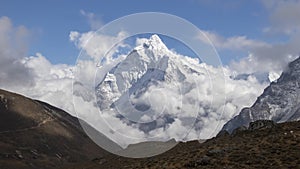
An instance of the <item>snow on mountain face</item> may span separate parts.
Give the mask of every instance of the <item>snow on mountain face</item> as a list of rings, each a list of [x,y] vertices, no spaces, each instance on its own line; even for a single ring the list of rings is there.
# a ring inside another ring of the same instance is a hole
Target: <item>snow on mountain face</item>
[[[97,102],[101,112],[116,110],[119,117],[128,123],[128,119],[132,122],[139,122],[139,128],[144,131],[148,132],[155,128],[162,127],[174,122],[174,118],[179,118],[181,123],[186,123],[187,126],[192,126],[193,122],[191,118],[197,116],[197,112],[196,100],[190,98],[187,104],[182,95],[197,95],[196,91],[197,87],[194,77],[200,77],[205,75],[205,69],[203,65],[201,66],[198,59],[182,56],[174,53],[169,50],[157,35],[152,35],[148,41],[137,47],[121,62],[107,73],[103,80],[96,88]],[[188,113],[182,112],[187,111]]]
[[[247,126],[251,122],[262,119],[268,119],[277,122],[295,121],[300,120],[300,101],[299,97],[300,93],[300,57],[289,64],[287,70],[285,70],[277,81],[272,83],[266,88],[261,96],[257,100],[252,107],[243,109],[238,116],[235,117],[224,125],[222,130],[226,130],[232,132],[236,128],[243,126]]]

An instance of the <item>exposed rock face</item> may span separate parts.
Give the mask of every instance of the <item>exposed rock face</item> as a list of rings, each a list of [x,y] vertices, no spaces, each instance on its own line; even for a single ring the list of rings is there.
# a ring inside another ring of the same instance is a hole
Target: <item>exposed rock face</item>
[[[249,127],[243,126],[238,127],[233,130],[231,134],[229,134],[227,130],[223,130],[219,132],[220,133],[216,136],[219,137],[226,135],[230,135],[233,136],[243,132],[244,131],[254,131],[264,129],[271,129],[275,127],[276,127],[276,123],[275,123],[271,120],[258,120],[254,122],[250,122]]]
[[[243,131],[248,130],[247,127],[243,126],[241,126],[237,128],[233,130],[234,131],[230,134],[235,135],[242,132]]]
[[[217,137],[221,137],[231,135],[227,132],[229,131],[223,130],[219,132],[216,136]]]
[[[224,125],[222,130],[226,130],[231,133],[234,129],[243,126],[248,126],[249,123],[258,120],[272,120],[277,123],[289,121],[295,121],[300,120],[300,62],[300,58],[299,58],[289,64],[287,68],[276,82],[272,82],[264,91],[262,95],[258,97],[258,98],[252,107],[243,109],[240,114],[235,117]]]
[[[271,120],[257,120],[259,121],[251,122],[249,125],[248,131],[249,130],[255,130],[264,129],[273,128],[276,124]]]

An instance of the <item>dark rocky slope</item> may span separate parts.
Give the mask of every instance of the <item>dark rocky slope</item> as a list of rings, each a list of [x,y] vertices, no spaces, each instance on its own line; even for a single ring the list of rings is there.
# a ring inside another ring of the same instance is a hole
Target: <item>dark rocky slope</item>
[[[24,169],[57,168],[67,165],[85,161],[89,161],[96,157],[103,156],[109,153],[100,148],[89,139],[80,127],[78,120],[67,113],[48,104],[39,101],[35,101],[20,95],[2,90],[0,90],[0,169],[11,169],[20,168]]]
[[[276,124],[271,121],[258,121],[250,124],[249,127],[242,130],[237,129],[233,134],[229,135],[228,132],[221,132],[218,136],[207,141],[201,144],[197,141],[193,141],[185,143],[180,143],[173,149],[161,155],[149,158],[141,159],[131,159],[113,156],[108,156],[96,159],[92,161],[70,166],[65,169],[121,169],[125,168],[132,169],[132,168],[139,169],[149,168],[154,169],[187,169],[191,168],[232,169],[241,168],[248,169],[272,168],[276,169],[289,168],[300,168],[300,121]]]

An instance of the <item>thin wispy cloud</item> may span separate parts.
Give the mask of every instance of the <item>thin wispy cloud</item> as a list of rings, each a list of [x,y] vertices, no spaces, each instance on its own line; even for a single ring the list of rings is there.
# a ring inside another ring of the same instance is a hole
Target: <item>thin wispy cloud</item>
[[[89,12],[87,12],[84,10],[80,10],[80,14],[85,17],[86,17],[87,21],[89,24],[92,30],[96,30],[102,27],[104,24],[101,18],[101,17],[98,16],[93,13]]]
[[[270,46],[268,43],[258,40],[251,39],[249,38],[245,35],[239,36],[235,36],[229,37],[227,38],[220,35],[215,32],[202,30],[202,31],[207,37],[208,38],[204,38],[204,36],[199,36],[200,40],[208,44],[212,43],[218,50],[233,50],[246,51],[260,47],[266,47]]]

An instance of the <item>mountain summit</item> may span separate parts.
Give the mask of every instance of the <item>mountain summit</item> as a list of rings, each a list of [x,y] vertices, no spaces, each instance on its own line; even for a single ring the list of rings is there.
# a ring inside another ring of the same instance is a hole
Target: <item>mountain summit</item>
[[[272,120],[279,123],[289,121],[295,121],[300,120],[300,66],[300,56],[299,58],[290,63],[289,64],[286,70],[285,70],[277,81],[271,83],[264,91],[262,95],[258,97],[258,98],[252,107],[243,109],[240,114],[235,117],[224,125],[223,129],[231,132],[236,128],[243,126],[247,126],[251,122],[262,119]]]
[[[143,43],[143,45],[138,46],[134,49],[137,51],[145,49],[148,49],[152,50],[155,54],[155,56],[162,56],[168,53],[169,53],[169,49],[167,47],[162,41],[159,37],[159,36],[155,34],[153,35],[148,39],[150,40],[148,40]]]

